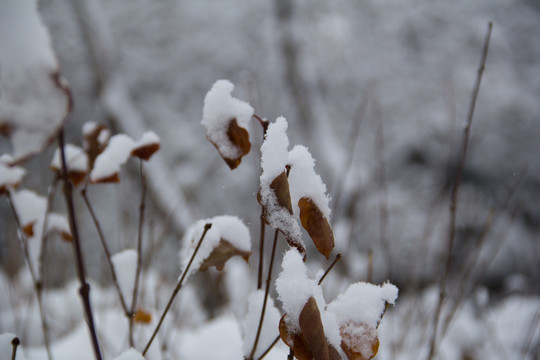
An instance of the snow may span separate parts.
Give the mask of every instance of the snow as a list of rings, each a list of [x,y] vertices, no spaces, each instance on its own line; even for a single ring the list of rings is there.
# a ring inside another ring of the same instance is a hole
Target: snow
[[[117,277],[117,278],[124,302],[131,307],[133,296],[138,255],[136,249],[126,249],[113,255],[111,258]]]
[[[203,113],[201,123],[206,129],[208,138],[218,147],[220,153],[227,158],[236,158],[241,155],[236,146],[232,143],[227,135],[229,123],[232,119],[236,119],[238,125],[243,128],[249,131],[249,123],[255,110],[247,103],[231,96],[234,86],[229,80],[218,80],[213,85],[206,95],[204,100]]]
[[[296,219],[289,213],[287,209],[279,205],[277,197],[274,191],[270,186],[274,179],[284,172],[288,163],[288,149],[289,141],[286,133],[288,125],[285,117],[278,117],[274,123],[270,123],[267,130],[264,141],[261,147],[261,161],[262,173],[260,177],[260,201],[265,210],[266,219],[272,228],[281,230],[285,235],[287,239],[299,244],[301,248],[305,248],[300,227]]]
[[[88,156],[84,150],[79,147],[72,144],[65,144],[64,151],[66,160],[66,164],[68,171],[72,171],[77,172],[86,173],[89,171],[88,162]],[[61,156],[60,149],[57,148],[54,153],[50,166],[53,170],[59,171],[62,169]]]
[[[321,211],[328,221],[330,218],[329,198],[326,187],[321,178],[314,170],[315,162],[307,148],[301,145],[297,145],[288,153],[288,162],[291,167],[288,180],[289,180],[291,198],[293,207],[294,214],[299,217],[299,209],[298,202],[301,198],[306,197],[312,200]]]
[[[261,184],[261,188],[267,191],[272,181],[285,170],[288,163],[288,152],[289,140],[286,133],[288,126],[287,120],[283,117],[278,117],[274,123],[270,123],[267,130],[264,141],[261,147],[261,161],[262,173],[260,178]]]
[[[327,306],[327,311],[335,313],[338,323],[343,324],[350,322],[358,324],[364,324],[369,327],[375,329],[378,324],[385,309],[386,303],[394,305],[398,295],[398,291],[397,287],[389,283],[378,285],[362,282],[357,282],[349,286],[345,292],[341,294]]]
[[[187,275],[188,276],[198,271],[201,267],[206,259],[210,256],[212,252],[220,243],[221,238],[227,241],[234,247],[242,252],[251,252],[251,238],[247,227],[239,217],[227,215],[223,215],[212,218],[198,220],[192,227],[188,229],[182,241],[183,246],[180,252],[181,269],[185,270],[190,259],[204,231],[204,228],[207,223],[211,223],[212,227],[208,230],[196,256],[195,257]]]
[[[119,356],[114,359],[117,360],[144,360],[144,358],[141,353],[132,348],[130,348]]]
[[[179,358],[185,359],[212,360],[218,359],[223,360],[237,360],[243,358],[241,332],[238,323],[234,317],[224,315],[213,320],[205,324],[196,330],[184,331],[179,344],[177,345],[179,350]]]
[[[41,250],[43,223],[47,207],[47,201],[45,197],[39,195],[33,191],[24,189],[19,191],[11,191],[11,196],[15,210],[19,219],[20,223],[23,228],[27,227],[31,227],[33,234],[26,234],[29,240],[27,244],[31,263],[34,270],[38,270],[39,260],[39,255]]]
[[[51,48],[49,35],[41,20],[37,10],[37,2],[33,0],[16,1],[6,0],[0,0],[0,7],[0,74],[0,128],[6,128],[13,145],[13,156],[15,161],[20,161],[41,150],[52,141],[63,122],[67,111],[68,99],[66,95],[58,86],[51,75],[56,72],[58,67],[55,56]]]
[[[9,187],[16,187],[21,181],[26,172],[23,168],[18,167],[9,165],[13,160],[11,156],[5,154],[0,157],[0,193],[2,193],[3,189],[7,189]]]
[[[247,300],[248,304],[247,309],[247,313],[242,322],[243,344],[243,349],[244,359],[250,355],[255,339],[260,319],[264,298],[264,290],[261,289],[253,292],[249,295]],[[275,307],[274,300],[269,296],[267,303],[261,332],[254,358],[258,358],[272,343],[278,334],[278,327],[281,316],[277,308]]]
[[[139,140],[135,142],[133,148],[138,148],[154,144],[158,144],[160,143],[160,139],[158,135],[153,131],[148,131],[143,134]]]
[[[47,232],[55,231],[61,234],[71,234],[70,226],[66,217],[64,214],[56,213],[49,213],[47,220]]]
[[[124,134],[118,134],[111,137],[108,145],[103,152],[98,155],[95,162],[94,167],[90,175],[90,179],[93,183],[107,178],[119,173],[121,167],[128,159],[135,143],[130,137]]]
[[[303,261],[302,255],[294,248],[290,248],[285,254],[282,261],[282,270],[275,282],[279,300],[282,304],[283,310],[286,314],[285,320],[290,330],[300,332],[299,319],[300,314],[304,306],[310,297],[314,297],[320,309],[324,309],[326,303],[323,296],[322,290],[316,281],[307,277],[307,268]]]

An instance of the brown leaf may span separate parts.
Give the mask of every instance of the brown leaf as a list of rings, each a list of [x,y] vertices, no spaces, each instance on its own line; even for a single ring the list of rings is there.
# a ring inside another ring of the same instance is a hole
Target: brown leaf
[[[83,142],[84,148],[88,156],[89,164],[89,169],[93,169],[93,166],[96,158],[107,146],[107,142],[100,142],[99,139],[100,136],[103,131],[108,131],[108,127],[102,124],[96,124],[92,130],[84,134]]]
[[[299,200],[298,204],[300,209],[300,217],[302,225],[309,234],[319,252],[328,258],[334,247],[334,238],[332,230],[328,221],[316,204],[309,198],[304,197]]]
[[[295,358],[299,360],[312,360],[313,356],[312,352],[308,349],[306,345],[302,335],[290,332],[286,324],[284,315],[281,319],[279,325],[279,330],[280,336],[283,342],[289,347],[293,350]]]
[[[236,255],[239,255],[247,261],[251,253],[249,252],[243,251],[237,248],[228,241],[222,238],[217,246],[213,249],[211,253],[204,261],[201,265],[199,269],[201,271],[206,271],[209,267],[214,266],[221,271],[224,267],[227,260]]]
[[[132,150],[131,155],[139,158],[143,160],[148,161],[152,155],[160,149],[160,144],[158,143],[150,143],[152,144],[147,144],[143,146],[136,148]]]
[[[22,232],[27,236],[29,237],[33,237],[34,235],[34,223],[36,222],[32,222],[28,224],[24,224],[22,228]]]
[[[70,232],[61,231],[60,234],[62,240],[69,243],[73,242],[73,237]]]
[[[279,175],[271,182],[270,187],[276,195],[278,203],[280,206],[288,210],[291,215],[293,214],[288,180],[287,176],[286,171],[284,171]]]
[[[91,181],[89,182],[93,184],[102,183],[119,183],[120,181],[119,175],[118,173],[114,173],[114,174],[107,177],[101,178]]]
[[[235,117],[229,121],[229,123],[226,134],[228,138],[237,150],[238,155],[232,158],[223,154],[219,146],[207,136],[209,140],[216,148],[231,170],[235,169],[241,162],[243,156],[249,153],[251,146],[249,139],[249,135],[248,131],[244,128],[239,126]]]
[[[152,317],[150,313],[143,310],[144,309],[139,308],[135,313],[133,319],[135,323],[148,324],[150,324],[152,320]]]
[[[341,347],[349,360],[370,360],[377,354],[379,346],[379,341],[377,335],[376,329],[370,327],[362,323],[359,324],[350,322],[350,323],[340,327],[340,332],[342,340]]]
[[[299,319],[300,328],[305,340],[306,344],[313,354],[315,360],[330,360],[327,342],[324,331],[319,309],[317,305],[316,300],[312,297],[310,297],[304,306],[300,314]]]

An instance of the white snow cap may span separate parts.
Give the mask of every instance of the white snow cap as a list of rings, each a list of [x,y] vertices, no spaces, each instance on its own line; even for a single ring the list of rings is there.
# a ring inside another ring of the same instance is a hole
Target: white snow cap
[[[282,261],[282,270],[276,281],[276,289],[278,294],[278,298],[282,303],[283,310],[287,314],[285,319],[291,330],[300,332],[299,321],[300,313],[310,297],[314,297],[318,305],[319,309],[324,309],[326,303],[323,296],[322,290],[316,281],[307,277],[307,269],[300,253],[295,248],[291,248],[285,254]]]
[[[261,161],[262,173],[260,179],[261,183],[261,187],[268,187],[273,180],[284,171],[288,162],[288,152],[289,140],[286,133],[288,126],[287,120],[283,117],[278,117],[274,123],[270,123],[267,130],[264,141],[261,147]]]
[[[47,223],[47,232],[58,231],[56,232],[67,234],[71,234],[71,232],[69,224],[67,219],[65,215],[57,213],[50,213],[48,214]]]
[[[290,239],[298,243],[301,247],[305,248],[300,227],[296,219],[284,208],[279,205],[276,195],[270,186],[273,180],[278,176],[285,171],[288,164],[288,151],[289,141],[286,132],[288,124],[284,117],[278,117],[274,123],[270,123],[267,130],[264,141],[261,147],[261,161],[262,173],[260,177],[260,191],[259,191],[261,203],[265,209],[266,213],[266,219],[272,228],[281,230]]]
[[[97,156],[93,169],[90,175],[90,180],[94,182],[112,176],[120,171],[120,167],[127,161],[134,146],[135,142],[128,136],[124,134],[118,134],[111,137],[109,144],[102,153]]]
[[[189,270],[188,276],[196,272],[219,244],[221,239],[226,240],[237,249],[244,252],[251,252],[251,239],[249,231],[247,227],[241,219],[235,216],[223,215],[212,218],[199,220],[192,226],[187,231],[182,241],[182,248],[180,252],[180,260],[182,269],[185,269],[194,251],[207,223],[211,223],[212,227],[208,231],[197,253]]]
[[[114,359],[115,360],[144,360],[144,358],[141,353],[132,348],[130,348]]]
[[[264,298],[264,289],[253,291],[247,298],[248,306],[247,313],[242,323],[243,340],[243,351],[245,359],[249,356],[253,346],[258,328],[259,321]],[[278,333],[279,322],[281,317],[279,311],[275,306],[274,301],[269,295],[262,328],[257,348],[254,357],[259,358],[263,353],[272,343]]]
[[[231,96],[234,86],[229,80],[218,80],[213,85],[206,95],[204,101],[201,124],[206,128],[208,139],[218,147],[220,153],[227,158],[236,158],[241,155],[236,146],[232,143],[227,135],[227,132],[230,120],[235,119],[240,127],[244,128],[249,132],[249,122],[254,113],[254,109],[247,103]]]
[[[65,92],[58,87],[57,80],[63,88],[68,86],[60,79],[55,79],[51,76],[58,71],[58,65],[50,43],[50,37],[38,13],[36,0],[15,1],[11,0],[0,0],[0,115],[0,125],[7,125],[11,132],[10,136],[13,146],[13,154],[15,161],[23,159],[30,155],[39,151],[49,144],[64,121],[68,107],[68,98]]]
[[[158,135],[155,132],[151,131],[146,131],[139,140],[135,142],[133,148],[138,148],[153,144],[158,144],[160,143],[160,139]]]
[[[87,173],[89,169],[88,166],[88,157],[85,151],[79,147],[72,144],[66,144],[64,147],[64,151],[66,159],[66,164],[68,171],[74,171],[78,172]],[[62,166],[60,150],[58,147],[55,151],[50,165],[52,169],[57,170],[61,170]]]
[[[301,145],[297,145],[288,153],[288,162],[291,167],[288,180],[289,180],[291,198],[294,214],[299,216],[299,209],[298,202],[301,198],[306,197],[312,200],[321,211],[328,221],[330,217],[329,197],[326,193],[327,189],[320,176],[314,171],[315,162],[307,148]]]
[[[22,179],[26,172],[23,168],[12,166],[8,166],[13,160],[11,156],[5,154],[0,157],[0,189],[9,187],[13,187],[19,184],[22,180]]]
[[[331,312],[335,314],[338,322],[341,325],[351,322],[358,324],[364,324],[369,327],[375,329],[377,326],[385,309],[386,303],[394,305],[398,295],[398,288],[394,285],[387,283],[380,286],[364,282],[359,282],[351,284],[345,292],[341,294],[327,306],[327,311]]]
[[[133,249],[127,249],[117,253],[111,257],[111,260],[116,273],[120,289],[123,298],[128,308],[132,303],[135,280],[138,256],[137,251]]]

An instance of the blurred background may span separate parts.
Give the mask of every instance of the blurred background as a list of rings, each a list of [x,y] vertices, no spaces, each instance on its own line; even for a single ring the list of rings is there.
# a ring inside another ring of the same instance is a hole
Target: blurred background
[[[309,146],[330,195],[337,252],[345,254],[328,285],[329,298],[342,291],[345,283],[367,279],[372,255],[372,280],[377,283],[388,280],[398,285],[402,294],[432,298],[448,254],[447,247],[450,193],[454,182],[465,123],[489,22],[494,22],[489,52],[474,116],[458,202],[457,227],[450,276],[457,304],[485,293],[478,302],[489,308],[517,295],[535,299],[530,308],[538,307],[540,250],[540,3],[536,0],[408,0],[367,0],[361,1],[283,0],[250,2],[237,0],[128,0],[94,1],[41,0],[38,7],[50,32],[62,72],[73,90],[75,107],[66,127],[68,142],[81,145],[81,126],[89,120],[107,124],[114,133],[124,132],[138,139],[145,130],[153,130],[162,138],[161,165],[146,174],[155,180],[149,188],[147,251],[154,251],[153,265],[171,282],[179,273],[177,253],[184,230],[196,220],[223,214],[238,215],[250,225],[253,239],[258,238],[260,208],[255,198],[260,170],[259,150],[263,132],[255,121],[251,127],[252,150],[237,170],[231,171],[207,140],[201,122],[203,97],[217,79],[229,79],[236,85],[233,95],[252,104],[256,114],[271,121],[282,114],[289,121],[289,143]],[[130,164],[123,175],[121,185],[97,185],[88,190],[114,252],[135,243],[140,186],[136,164]],[[79,197],[80,223],[90,275],[105,285],[110,281],[94,226]],[[23,262],[8,205],[0,203],[0,265],[13,277]],[[47,247],[57,260],[48,269],[47,284],[56,288],[72,278],[71,250],[57,240]],[[24,186],[45,194],[53,178],[48,169],[52,149],[32,160]],[[327,266],[325,259],[314,257],[309,265],[318,270]],[[521,354],[538,354],[540,341],[533,336],[536,352],[521,349]],[[461,359],[475,358],[472,351],[460,353]],[[2,139],[2,151],[9,145]]]

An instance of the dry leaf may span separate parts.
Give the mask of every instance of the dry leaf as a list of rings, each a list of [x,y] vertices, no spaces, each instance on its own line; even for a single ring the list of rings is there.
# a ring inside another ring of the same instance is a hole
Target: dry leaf
[[[228,139],[232,144],[236,150],[237,155],[233,157],[228,156],[223,153],[220,147],[217,143],[213,141],[207,136],[208,140],[215,146],[218,151],[220,155],[231,169],[232,170],[239,166],[241,162],[243,156],[249,153],[251,146],[249,139],[249,132],[244,128],[238,125],[236,118],[232,118],[229,122],[226,134]]]
[[[300,209],[300,217],[302,225],[309,234],[319,252],[328,258],[334,247],[334,238],[332,230],[328,221],[315,203],[310,198],[304,197],[299,200],[298,204]]]
[[[330,358],[326,339],[319,309],[315,300],[314,297],[310,297],[304,306],[300,314],[299,319],[300,328],[306,344],[311,351],[315,360],[329,360]]]
[[[96,124],[92,123],[87,131],[84,131],[83,142],[84,148],[88,156],[89,162],[89,169],[93,169],[94,163],[97,156],[107,147],[108,143],[108,139],[109,131],[106,125],[100,124]]]
[[[349,360],[370,360],[377,354],[379,346],[379,342],[376,329],[373,328],[361,323],[357,324],[350,322],[347,324],[340,327],[340,332],[342,340],[341,347]]]
[[[22,231],[25,235],[29,237],[33,237],[34,235],[34,227],[35,221],[28,224],[23,224],[22,227]]]
[[[286,171],[284,171],[279,175],[271,182],[270,187],[274,192],[277,198],[277,201],[280,206],[288,210],[291,215],[293,214],[288,180],[287,176]]]
[[[98,180],[91,180],[90,182],[91,184],[104,183],[119,183],[120,181],[119,174],[117,173],[115,173],[107,177],[96,179]]]
[[[144,309],[139,308],[135,313],[133,319],[135,323],[148,324],[150,324],[152,320],[152,317],[150,313],[143,310]]]
[[[212,251],[208,257],[204,260],[199,269],[201,271],[206,271],[209,267],[214,266],[221,271],[224,267],[227,260],[236,255],[238,255],[248,261],[251,252],[243,251],[237,248],[228,241],[222,238],[221,238],[219,243]]]
[[[143,146],[136,148],[132,150],[131,155],[142,159],[143,160],[147,161],[152,155],[160,149],[160,144],[158,143],[153,143],[151,144],[147,144]]]
[[[283,342],[289,347],[293,350],[295,358],[299,360],[313,360],[313,355],[307,347],[303,338],[301,334],[291,333],[288,328],[285,321],[285,314],[281,319],[279,325],[279,330],[280,336]]]

